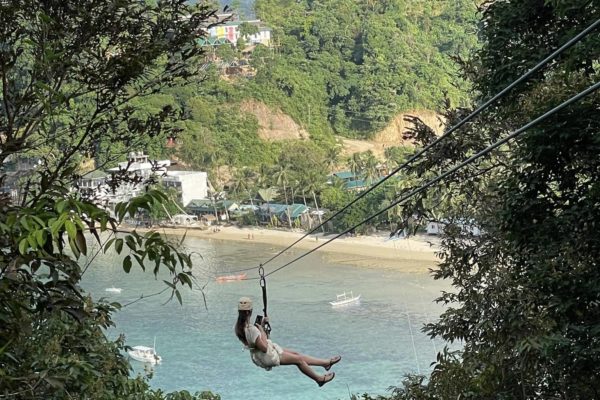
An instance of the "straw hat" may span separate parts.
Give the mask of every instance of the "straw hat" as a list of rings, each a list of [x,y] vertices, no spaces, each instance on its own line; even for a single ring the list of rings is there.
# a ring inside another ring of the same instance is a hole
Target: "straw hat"
[[[243,311],[251,311],[253,308],[252,300],[250,298],[246,297],[242,297],[239,299],[238,306],[238,310]]]

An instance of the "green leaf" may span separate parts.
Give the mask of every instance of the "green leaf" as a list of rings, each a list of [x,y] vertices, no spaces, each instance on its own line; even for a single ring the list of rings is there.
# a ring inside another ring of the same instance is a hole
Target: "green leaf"
[[[120,254],[122,250],[123,246],[123,239],[119,238],[115,240],[115,249],[118,255],[119,254]]]
[[[69,241],[69,245],[76,259],[79,259],[81,253],[77,246],[74,239],[69,238],[68,243]]]
[[[182,305],[182,298],[180,293],[179,290],[175,290],[175,292],[174,292],[180,305]]]
[[[108,251],[110,247],[116,239],[117,238],[112,238],[108,240],[104,247],[104,252],[106,252]]]
[[[46,226],[44,221],[36,215],[31,215],[31,218],[41,227],[42,227]]]
[[[190,277],[187,273],[183,272],[177,275],[179,279],[181,282],[187,284],[191,289],[192,287],[192,282]]]
[[[70,239],[75,239],[77,232],[75,224],[70,220],[66,220],[64,224],[67,233]]]
[[[129,273],[132,267],[132,261],[130,255],[129,255],[125,257],[123,261],[123,268],[126,273]]]
[[[31,230],[31,228],[26,217],[27,216],[22,216],[20,220],[21,225],[27,230]]]
[[[82,254],[87,255],[87,244],[86,239],[82,231],[78,230],[76,234],[75,241],[78,248]]]
[[[20,241],[19,246],[19,253],[23,255],[24,255],[28,252],[27,251],[29,244],[27,238],[24,238]]]
[[[45,229],[41,229],[36,231],[35,230],[35,234],[36,240],[39,246],[44,246],[45,242],[46,244],[47,237],[47,233]]]
[[[32,250],[36,250],[38,246],[37,243],[36,239],[34,234],[31,234],[27,236],[27,240],[29,244],[29,246]]]
[[[51,377],[45,377],[44,379],[48,384],[56,389],[64,389],[64,385],[63,382],[55,378]]]
[[[174,285],[172,282],[169,282],[165,280],[162,281],[168,286],[174,290],[176,289],[175,283]]]
[[[133,254],[134,257],[142,269],[143,270],[145,270],[144,262],[142,257],[137,254]]]
[[[55,208],[58,213],[61,214],[64,212],[68,204],[68,201],[64,200],[61,200],[57,202]]]
[[[136,245],[135,239],[130,235],[129,235],[125,237],[125,239],[126,245],[132,250],[136,250],[137,246]]]

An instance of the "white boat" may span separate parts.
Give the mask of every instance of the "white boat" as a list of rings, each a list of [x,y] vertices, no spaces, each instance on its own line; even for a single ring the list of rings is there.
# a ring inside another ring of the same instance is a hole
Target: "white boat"
[[[337,307],[359,303],[361,295],[354,296],[352,291],[349,295],[345,292],[341,294],[338,294],[335,301],[329,303],[334,307]]]
[[[121,293],[122,289],[121,288],[117,288],[113,286],[114,287],[106,288],[105,290],[106,292],[117,293]]]
[[[162,358],[155,352],[155,348],[151,347],[141,346],[135,346],[128,350],[127,352],[131,358],[141,362],[153,364],[157,364],[161,362]]]

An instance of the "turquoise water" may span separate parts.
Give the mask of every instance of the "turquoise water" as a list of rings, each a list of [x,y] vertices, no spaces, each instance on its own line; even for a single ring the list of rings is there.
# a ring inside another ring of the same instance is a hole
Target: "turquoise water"
[[[323,358],[341,354],[344,359],[334,367],[336,378],[322,389],[292,366],[284,366],[265,371],[254,366],[232,331],[237,315],[236,307],[239,296],[250,295],[258,304],[262,300],[258,280],[251,280],[219,284],[210,277],[216,273],[257,265],[270,257],[279,249],[266,245],[213,241],[189,238],[185,241],[190,251],[198,251],[204,258],[196,258],[194,270],[201,284],[208,283],[205,289],[206,309],[202,292],[196,289],[183,291],[183,307],[175,300],[166,304],[167,295],[148,298],[127,307],[115,315],[116,329],[111,330],[110,335],[125,334],[129,345],[152,345],[155,337],[157,350],[164,360],[155,368],[151,386],[169,391],[185,389],[191,391],[210,390],[221,395],[224,400],[251,398],[274,399],[349,399],[349,393],[385,394],[389,386],[400,384],[404,375],[417,372],[426,373],[444,344],[440,340],[433,341],[419,330],[438,316],[442,309],[431,301],[446,287],[444,283],[433,281],[427,273],[419,274],[330,263],[317,251],[268,278],[269,300],[269,314],[273,328],[272,340],[282,346]],[[104,297],[124,303],[165,288],[161,278],[155,279],[152,274],[135,270],[127,275],[121,270],[117,259],[106,256],[98,258],[86,273],[83,286],[97,297]],[[335,299],[335,294],[350,290],[363,296],[360,305],[334,310],[328,302]],[[298,250],[289,252],[266,267],[267,272],[302,253]],[[123,288],[120,294],[105,292],[105,288],[113,286]],[[134,367],[141,371],[142,365],[133,360]]]

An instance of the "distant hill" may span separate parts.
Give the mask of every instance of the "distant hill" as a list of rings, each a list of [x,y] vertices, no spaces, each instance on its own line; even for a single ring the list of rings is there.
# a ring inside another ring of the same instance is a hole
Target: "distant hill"
[[[240,2],[242,6],[243,15],[247,18],[253,18],[254,16],[254,0],[240,0]],[[223,8],[226,5],[232,6],[230,5],[234,2],[231,0],[219,0],[220,3]]]
[[[243,13],[246,18],[254,18],[254,0],[239,0],[242,6]],[[230,6],[236,1],[232,0],[219,0],[220,5],[222,10],[226,5]],[[188,3],[193,4],[197,3],[199,0],[189,0]]]

